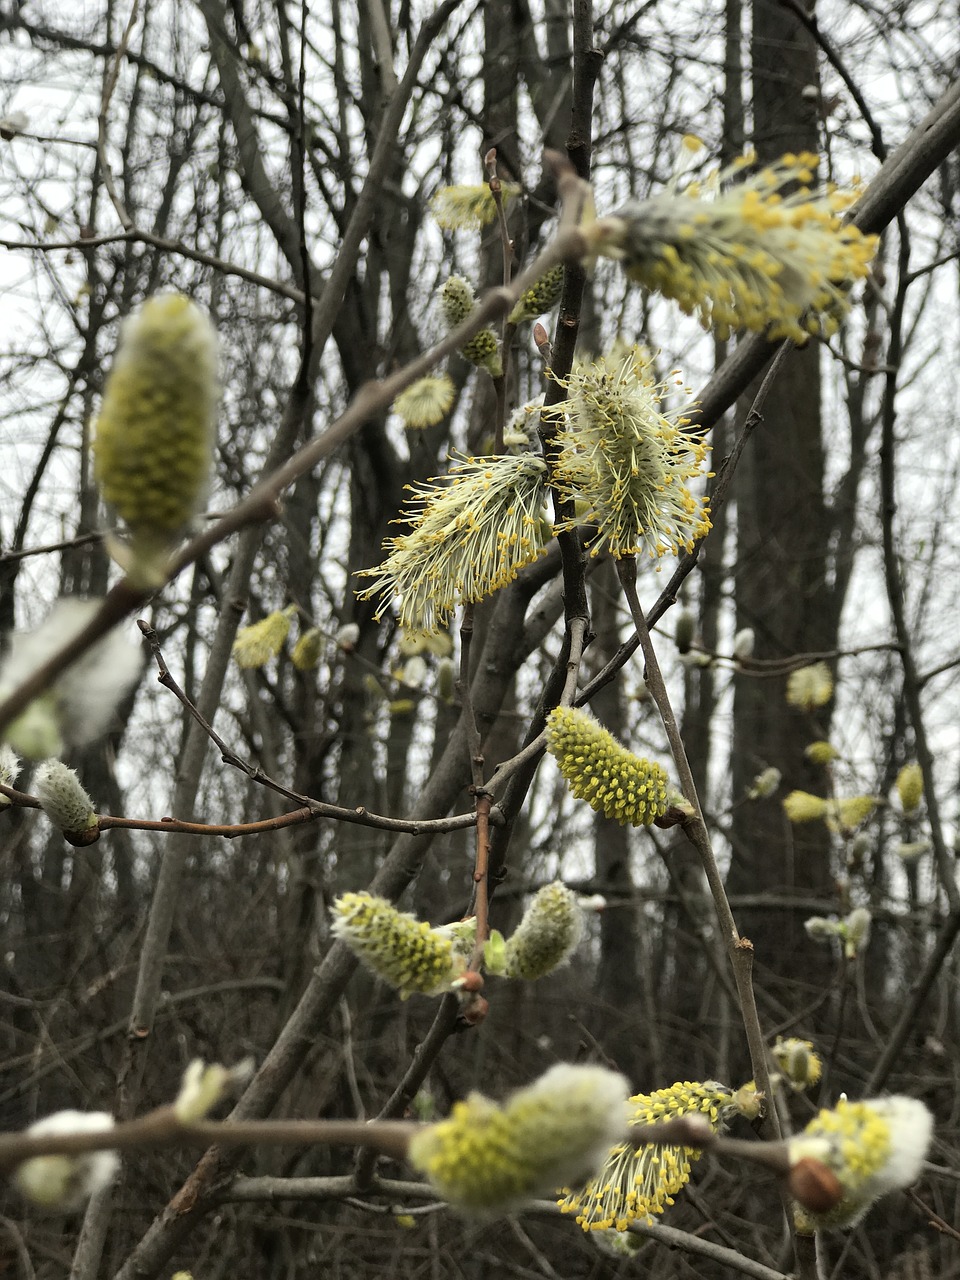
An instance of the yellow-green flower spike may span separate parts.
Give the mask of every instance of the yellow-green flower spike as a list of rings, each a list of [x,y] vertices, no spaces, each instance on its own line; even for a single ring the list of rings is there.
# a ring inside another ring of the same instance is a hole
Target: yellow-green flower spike
[[[547,474],[544,461],[529,455],[469,458],[455,464],[448,476],[418,487],[411,486],[413,513],[400,519],[412,526],[410,533],[386,541],[383,548],[390,553],[381,565],[358,574],[374,581],[357,594],[363,599],[382,594],[387,597],[376,615],[382,614],[391,596],[400,596],[398,621],[405,630],[435,633],[444,626],[457,603],[479,601],[515,579],[520,569],[543,555],[546,532],[541,519]]]
[[[315,669],[322,655],[324,646],[324,634],[318,627],[311,627],[299,636],[291,654],[291,661],[296,670],[306,671]]]
[[[456,185],[444,187],[437,191],[430,201],[430,210],[439,227],[446,230],[478,229],[492,222],[496,216],[496,204],[488,183],[475,185]],[[505,206],[521,190],[517,184],[501,183],[501,197]]]
[[[97,826],[97,819],[92,800],[82,786],[75,771],[58,760],[47,760],[36,769],[33,786],[42,809],[52,823],[65,833],[83,833]]]
[[[549,270],[524,292],[508,318],[510,323],[517,324],[536,318],[548,312],[559,302],[562,291],[564,273],[562,264],[558,264]]]
[[[487,371],[494,378],[502,376],[502,365],[498,341],[492,329],[481,329],[460,348],[460,354],[471,363]]]
[[[904,813],[911,816],[919,807],[923,794],[924,787],[922,770],[918,762],[911,762],[904,765],[899,772],[896,781],[896,788],[899,800]]]
[[[607,356],[577,368],[567,380],[563,424],[556,437],[561,449],[554,479],[563,497],[586,504],[586,509],[561,527],[571,528],[586,521],[598,525],[599,533],[590,550],[595,555],[606,549],[616,558],[645,553],[654,559],[688,549],[711,528],[705,498],[693,495],[686,483],[702,474],[707,451],[705,443],[682,432],[683,418],[662,414],[660,406],[665,387],[653,378],[650,355],[638,347],[630,347],[625,354]]]
[[[239,630],[234,642],[232,652],[239,667],[246,669],[254,669],[262,667],[280,652],[288,636],[293,618],[297,612],[297,607],[292,605],[281,611],[275,611],[256,623],[244,627]]]
[[[625,825],[642,826],[651,824],[665,813],[667,806],[667,776],[659,765],[635,755],[624,747],[587,712],[569,707],[556,707],[547,718],[547,749],[556,760],[560,771],[575,797],[586,800],[594,810]]]
[[[833,678],[829,668],[825,662],[819,662],[801,668],[791,673],[787,683],[786,699],[789,705],[802,710],[811,711],[829,702],[833,694],[834,686]]]
[[[545,976],[567,961],[581,940],[583,932],[583,914],[576,895],[559,880],[544,887],[537,892],[514,933],[506,942],[505,957],[505,975],[512,978],[532,980]]]
[[[407,1155],[411,1164],[426,1175],[439,1194],[462,1211],[485,1216],[503,1214],[566,1183],[578,1183],[595,1171],[624,1126],[627,1085],[623,1077],[602,1067],[556,1064],[532,1085],[513,1094],[502,1106],[475,1092],[454,1106],[449,1118],[415,1135]]]
[[[878,802],[875,797],[863,795],[838,799],[829,802],[826,822],[831,831],[844,835],[849,834],[872,814]]]
[[[823,1109],[800,1134],[789,1140],[790,1163],[795,1166],[802,1160],[814,1160],[827,1167],[838,1179],[843,1196],[839,1203],[822,1213],[797,1208],[797,1229],[806,1235],[822,1228],[855,1226],[878,1197],[911,1184],[919,1176],[931,1140],[932,1116],[924,1104],[910,1097],[894,1096],[861,1102],[839,1101],[834,1109]]]
[[[441,309],[448,328],[453,329],[463,322],[473,312],[475,305],[475,298],[473,288],[463,276],[454,275],[449,278],[442,287],[440,297]]]
[[[450,990],[465,968],[465,959],[449,936],[431,929],[430,925],[398,910],[389,902],[365,892],[343,894],[335,900],[331,908],[333,934],[344,942],[356,956],[376,974],[398,990],[403,1000],[413,994],[438,995]]]
[[[782,1076],[794,1091],[801,1092],[811,1087],[820,1080],[822,1069],[822,1062],[815,1050],[812,1042],[791,1037],[784,1039],[779,1037],[772,1050],[772,1055]]]
[[[841,213],[857,198],[857,192],[841,193],[831,187],[814,187],[815,154],[784,155],[778,162],[744,177],[743,170],[755,157],[744,157],[700,183],[692,182],[682,190],[676,181],[662,193],[647,200],[630,202],[611,217],[601,219],[588,230],[595,252],[621,260],[629,278],[678,302],[684,312],[697,316],[722,337],[744,328],[803,343],[811,332],[834,333],[848,305],[848,286],[867,275],[878,239],[841,222]],[[789,196],[780,194],[788,185],[795,188]]]
[[[781,783],[782,777],[781,771],[774,766],[770,766],[758,773],[747,791],[747,799],[756,800],[768,798],[773,795]]]
[[[93,440],[94,473],[104,501],[118,512],[130,533],[130,547],[115,549],[134,580],[145,586],[164,582],[166,560],[206,496],[210,476],[218,396],[216,335],[207,315],[189,299],[179,294],[162,294],[148,299],[123,325],[119,347],[106,386]]]
[[[828,741],[820,740],[810,743],[805,749],[804,755],[813,763],[820,765],[828,765],[838,758],[840,752]]]
[[[393,403],[393,409],[403,421],[405,427],[414,430],[427,428],[441,422],[452,406],[455,395],[455,387],[450,377],[444,374],[439,376],[428,375],[414,382],[399,394]]]
[[[783,801],[783,806],[786,816],[791,823],[797,824],[824,818],[828,812],[830,802],[825,798],[804,791],[796,790],[788,794]]]
[[[692,1162],[699,1158],[699,1149],[667,1145],[645,1145],[638,1148],[622,1142],[611,1148],[598,1174],[579,1191],[569,1189],[559,1204],[563,1213],[577,1213],[576,1222],[586,1231],[625,1230],[633,1220],[648,1220],[655,1214],[661,1214],[690,1178]],[[653,1124],[686,1115],[699,1114],[706,1118],[714,1129],[721,1129],[734,1115],[756,1110],[756,1090],[745,1089],[735,1093],[715,1081],[705,1083],[679,1082],[648,1095],[636,1095],[629,1100],[629,1123],[635,1125]]]

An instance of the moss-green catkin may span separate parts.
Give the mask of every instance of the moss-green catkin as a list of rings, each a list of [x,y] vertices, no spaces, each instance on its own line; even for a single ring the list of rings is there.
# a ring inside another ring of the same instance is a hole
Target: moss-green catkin
[[[534,980],[547,975],[567,960],[580,942],[583,932],[583,914],[575,893],[559,880],[540,889],[533,899],[516,930],[506,943],[505,976],[527,980]]]
[[[517,324],[539,317],[552,309],[560,299],[563,285],[563,264],[558,264],[549,270],[528,289],[524,291],[509,317],[510,323]]]
[[[473,311],[475,304],[473,289],[464,277],[456,275],[449,278],[442,288],[440,297],[441,307],[447,325],[451,330],[462,323]]]
[[[502,365],[498,341],[492,329],[481,329],[460,348],[461,355],[470,362],[478,367],[486,369],[492,377],[498,377],[502,375]]]

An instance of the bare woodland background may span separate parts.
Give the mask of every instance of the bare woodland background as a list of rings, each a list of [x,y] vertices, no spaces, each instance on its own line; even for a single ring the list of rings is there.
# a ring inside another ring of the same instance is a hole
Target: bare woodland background
[[[572,145],[573,21],[590,24],[589,8],[556,0],[420,3],[252,0],[144,0],[129,32],[130,4],[7,0],[0,7],[0,114],[27,113],[16,137],[0,136],[0,198],[4,212],[0,629],[35,626],[58,594],[103,594],[110,575],[85,445],[120,319],[152,291],[175,287],[210,308],[221,336],[224,390],[212,511],[225,511],[269,468],[329,423],[364,382],[400,366],[438,336],[434,291],[454,269],[487,286],[502,272],[497,233],[439,233],[425,206],[441,184],[482,181],[481,154],[495,145],[502,176],[523,184],[510,221],[520,261],[550,233],[554,196],[541,151]],[[666,612],[658,640],[740,927],[756,946],[755,982],[764,1031],[813,1038],[827,1060],[822,1100],[879,1088],[913,1093],[935,1112],[938,1140],[919,1195],[949,1225],[957,1222],[960,1049],[956,889],[925,861],[903,868],[897,813],[880,807],[857,859],[820,824],[790,828],[779,801],[792,788],[823,793],[827,775],[803,756],[811,739],[830,736],[844,754],[832,777],[837,794],[886,794],[905,759],[932,759],[938,790],[916,835],[933,835],[951,868],[958,813],[957,488],[957,155],[922,188],[882,243],[875,284],[839,338],[788,355],[684,593],[704,651],[729,655],[736,628],[756,630],[756,664],[680,665]],[[473,832],[418,836],[328,820],[233,840],[114,829],[89,849],[73,850],[33,810],[0,814],[0,1121],[12,1129],[65,1105],[137,1113],[172,1097],[189,1059],[267,1061],[244,1103],[250,1115],[375,1116],[403,1075],[439,1006],[420,997],[403,1004],[330,947],[326,909],[333,894],[372,882],[435,922],[459,918],[469,903]],[[245,529],[160,595],[148,613],[172,670],[235,753],[299,793],[391,816],[438,817],[472,808],[459,710],[435,686],[400,687],[396,625],[353,597],[351,573],[377,563],[405,484],[437,474],[449,448],[489,448],[492,391],[455,358],[459,399],[450,424],[407,434],[389,414],[374,417],[291,490],[277,519]],[[956,4],[832,0],[811,17],[793,0],[644,2],[597,7],[593,171],[601,211],[660,187],[687,131],[727,159],[752,141],[763,158],[813,148],[840,180],[871,175],[959,73]],[[509,927],[527,890],[558,876],[610,900],[572,966],[534,986],[490,981],[488,1021],[445,1040],[417,1096],[415,1114],[440,1116],[472,1086],[498,1096],[559,1060],[612,1060],[644,1091],[687,1078],[742,1083],[750,1071],[709,898],[690,845],[671,832],[624,830],[571,802],[549,761],[512,826],[493,923]],[[648,1241],[638,1264],[606,1259],[570,1220],[532,1217],[478,1226],[432,1210],[403,1226],[384,1199],[239,1201],[228,1164],[167,1210],[197,1158],[177,1150],[126,1162],[122,1184],[80,1224],[6,1206],[0,1233],[0,1275],[249,1277],[352,1276],[723,1276],[731,1270]],[[278,815],[290,804],[228,765],[157,680],[146,653],[144,678],[107,739],[74,761],[101,812],[237,824]],[[474,700],[484,729],[487,772],[518,749],[563,638],[557,558],[549,556],[476,612]],[[758,1174],[706,1162],[668,1221],[788,1272],[776,1190]],[[960,1275],[960,1238],[931,1229],[924,1210],[901,1195],[828,1247],[832,1275],[910,1280]],[[699,388],[726,350],[603,267],[587,288],[581,347],[643,337]],[[247,674],[228,662],[235,627],[293,601],[331,636],[318,670],[301,674],[285,659]],[[634,658],[592,701],[598,717],[633,747],[666,761],[665,743]],[[591,563],[589,677],[630,632],[611,565]],[[866,904],[876,913],[869,953],[850,964],[806,938],[803,919]],[[822,655],[837,672],[836,701],[812,720],[784,703],[785,673]],[[246,1152],[240,1173],[290,1177],[351,1172],[349,1152]],[[517,341],[512,402],[540,393],[539,357],[524,329]],[[751,395],[713,430],[715,465],[728,452]],[[746,803],[748,784],[767,765],[784,774],[774,797]],[[653,605],[671,567],[640,576],[643,603]],[[420,61],[399,123],[400,83],[412,55]],[[332,637],[350,621],[361,631],[349,654]],[[369,677],[413,709],[391,709]],[[812,1113],[817,1097],[796,1102],[797,1125]],[[376,163],[373,205],[360,185]]]

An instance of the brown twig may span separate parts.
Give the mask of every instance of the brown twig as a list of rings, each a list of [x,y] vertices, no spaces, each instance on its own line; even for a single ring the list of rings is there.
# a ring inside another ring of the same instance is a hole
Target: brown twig
[[[105,187],[122,226],[126,232],[133,226],[132,220],[119,193],[108,153],[108,116],[110,105],[119,77],[121,64],[132,37],[139,10],[139,0],[133,0],[127,23],[119,42],[112,62],[105,76],[98,119],[97,153]]]
[[[109,1129],[71,1134],[0,1134],[0,1172],[8,1172],[27,1159],[56,1154],[76,1155],[98,1150],[137,1151],[175,1145],[207,1145],[215,1143],[223,1147],[262,1145],[301,1145],[323,1144],[373,1147],[382,1153],[397,1158],[404,1157],[411,1138],[424,1126],[416,1122],[340,1120],[290,1120],[182,1121],[174,1106],[164,1106],[136,1119],[120,1123]]]
[[[735,922],[701,809],[697,789],[636,589],[636,560],[632,557],[617,561],[617,569],[643,653],[647,685],[659,711],[678,773],[682,792],[694,813],[683,828],[696,849],[712,895],[723,939],[735,978],[752,1067],[757,1086],[768,1098],[771,1094],[766,1047],[759,1020],[752,981],[753,947],[749,940],[740,935]],[[775,1137],[780,1138],[780,1126],[775,1110],[770,1109],[766,1121]]]
[[[497,148],[490,148],[484,156],[484,165],[488,184],[495,206],[502,253],[502,283],[509,286],[513,267],[513,244],[509,232],[503,198],[501,182],[497,170]],[[493,452],[498,455],[503,453],[507,394],[510,358],[510,349],[515,328],[505,316],[501,325],[500,339],[502,368],[499,376],[493,379],[496,397],[495,435]]]

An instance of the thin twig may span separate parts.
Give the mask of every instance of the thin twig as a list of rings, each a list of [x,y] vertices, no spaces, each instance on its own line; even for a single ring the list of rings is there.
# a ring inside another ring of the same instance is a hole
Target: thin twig
[[[12,251],[25,250],[42,253],[81,250],[86,253],[93,249],[119,243],[147,245],[160,251],[196,262],[226,276],[232,276],[286,298],[299,305],[304,304],[305,292],[294,286],[207,253],[190,245],[131,226],[127,230],[102,235],[47,242],[5,239],[0,239],[0,247]]]
[[[105,77],[98,120],[98,134],[97,149],[104,185],[124,230],[128,231],[132,228],[133,222],[120,195],[108,154],[108,137],[107,133],[110,104],[118,81],[121,64],[132,37],[139,10],[139,0],[133,0],[128,20],[116,50],[115,56]]]
[[[740,935],[733,916],[702,812],[696,786],[676,719],[672,708],[636,589],[636,560],[631,557],[617,561],[617,569],[636,629],[645,662],[645,679],[660,714],[678,773],[682,792],[694,812],[683,827],[698,853],[713,899],[721,931],[735,977],[754,1078],[759,1088],[767,1097],[771,1096],[766,1047],[759,1020],[752,983],[753,948],[751,943]],[[775,1137],[780,1138],[780,1128],[775,1109],[768,1110],[766,1123]]]

